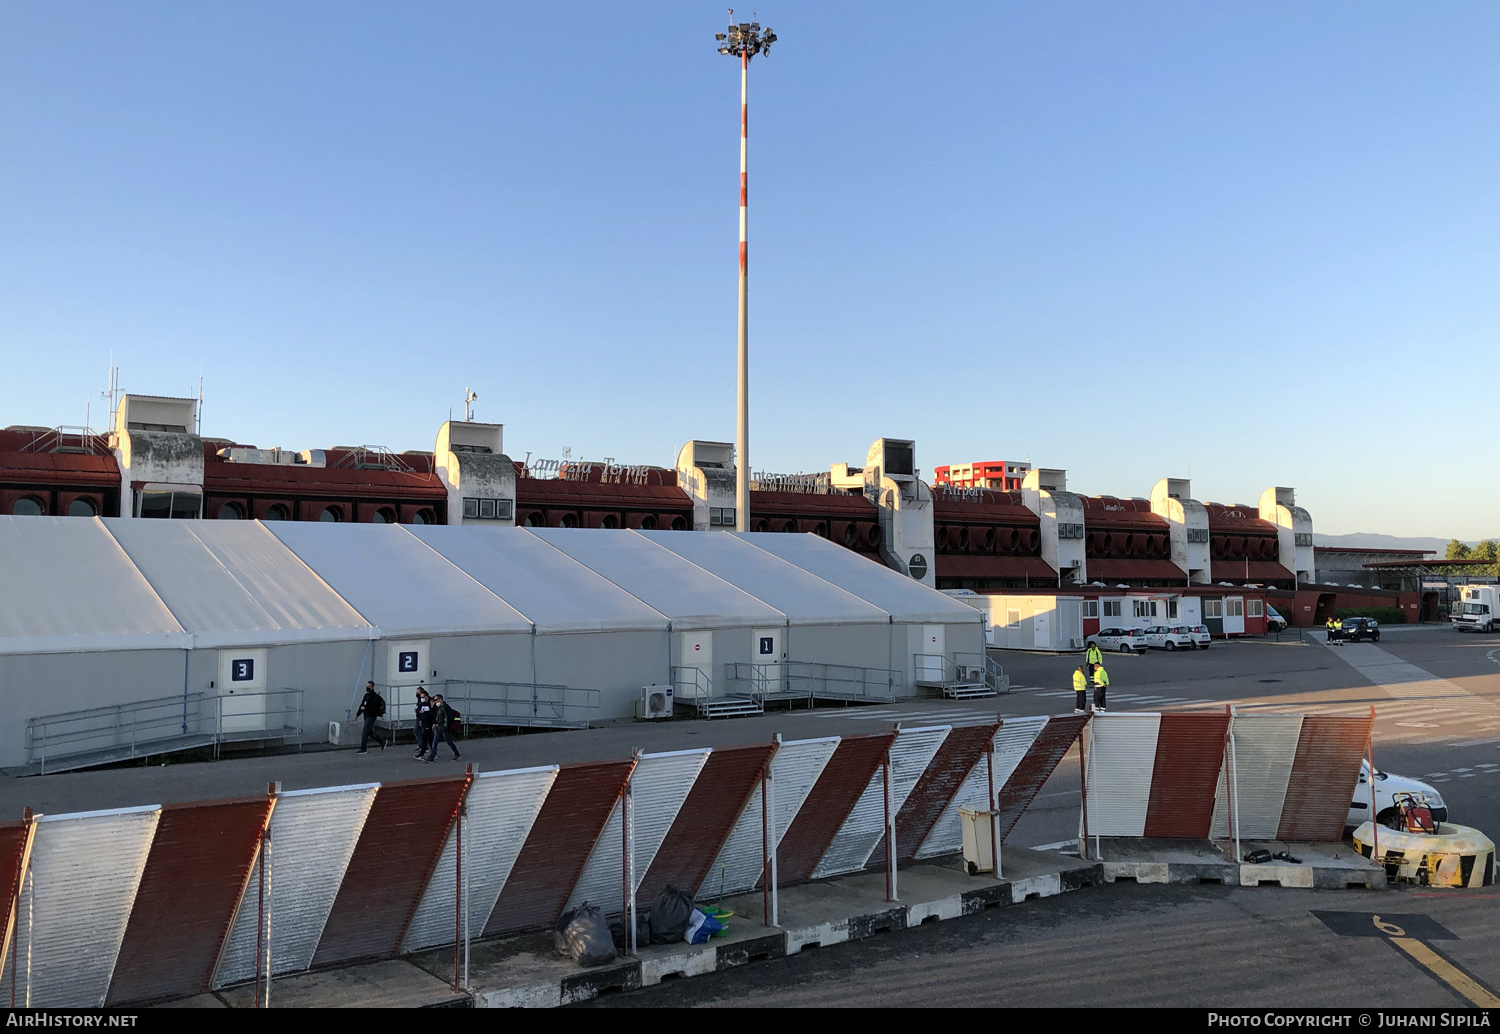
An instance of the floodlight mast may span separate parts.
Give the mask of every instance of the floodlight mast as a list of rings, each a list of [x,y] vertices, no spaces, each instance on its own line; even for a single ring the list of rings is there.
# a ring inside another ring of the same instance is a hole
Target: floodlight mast
[[[741,127],[739,237],[738,354],[738,376],[736,450],[736,530],[743,532],[750,530],[749,482],[750,474],[748,415],[748,285],[747,206],[748,92],[748,63],[756,54],[767,54],[777,37],[768,27],[763,29],[757,21],[729,25],[726,32],[716,34],[719,53],[738,57],[741,62]]]

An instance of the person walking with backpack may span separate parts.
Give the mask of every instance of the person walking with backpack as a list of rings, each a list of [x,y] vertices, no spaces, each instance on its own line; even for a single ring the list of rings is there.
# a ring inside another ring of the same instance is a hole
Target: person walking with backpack
[[[385,714],[386,706],[384,698],[377,692],[373,681],[368,681],[364,696],[356,712],[356,717],[363,716],[364,720],[359,750],[355,753],[360,754],[368,753],[367,748],[368,741],[373,737],[383,752],[388,742],[375,731],[376,720]]]
[[[455,762],[461,757],[452,737],[452,725],[460,715],[445,700],[442,694],[435,694],[432,699],[432,710],[433,726],[430,735],[430,752],[425,759],[427,763],[435,763],[439,739],[445,741],[452,752]]]
[[[425,689],[419,688],[416,692],[414,731],[416,742],[416,748],[414,758],[421,759],[426,752],[428,744],[428,736],[432,727],[432,722],[430,717],[431,707],[431,699]]]
[[[1094,710],[1098,713],[1106,712],[1106,692],[1109,685],[1109,676],[1102,663],[1093,666],[1094,698]]]

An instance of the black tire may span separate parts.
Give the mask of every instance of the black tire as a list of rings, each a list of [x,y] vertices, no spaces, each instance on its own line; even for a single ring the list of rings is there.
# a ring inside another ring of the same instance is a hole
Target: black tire
[[[1379,813],[1376,818],[1377,824],[1390,828],[1395,828],[1391,823],[1399,823],[1399,809],[1392,807],[1384,810]]]
[[[1118,652],[1125,653],[1132,653],[1133,651],[1130,645],[1126,643],[1121,643],[1118,648]]]
[[[1176,649],[1176,644],[1171,640],[1167,640],[1165,643],[1165,649],[1170,652],[1175,651]]]
[[[1372,642],[1378,643],[1380,640],[1380,636],[1377,632],[1372,638]]]

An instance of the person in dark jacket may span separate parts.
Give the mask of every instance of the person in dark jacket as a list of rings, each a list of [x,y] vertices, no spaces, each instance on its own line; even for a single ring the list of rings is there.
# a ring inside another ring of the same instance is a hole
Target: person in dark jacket
[[[383,752],[388,742],[375,731],[376,720],[385,712],[385,701],[376,690],[373,681],[369,681],[363,698],[356,712],[356,717],[363,716],[364,721],[358,754],[366,754],[368,741],[373,737]]]
[[[439,740],[444,740],[452,751],[454,761],[459,760],[461,755],[457,749],[452,736],[451,724],[456,716],[444,699],[443,694],[435,694],[432,699],[431,713],[433,722],[430,738],[430,752],[425,760],[429,763],[435,762]]]
[[[431,708],[431,699],[425,689],[419,688],[416,693],[414,731],[416,742],[416,748],[414,758],[421,759],[427,751],[429,735],[432,729]]]

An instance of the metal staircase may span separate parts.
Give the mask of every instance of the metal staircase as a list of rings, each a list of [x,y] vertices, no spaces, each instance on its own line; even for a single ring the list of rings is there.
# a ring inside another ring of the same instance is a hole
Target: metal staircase
[[[753,716],[764,713],[764,697],[756,696],[753,688],[750,694],[715,694],[712,678],[695,666],[671,666],[671,679],[673,688],[674,706],[689,708],[702,718]]]
[[[915,684],[919,687],[939,691],[943,698],[953,700],[969,700],[994,697],[1009,690],[1009,680],[999,665],[986,656],[962,654],[955,654],[953,658],[936,654],[915,654],[914,658]]]

